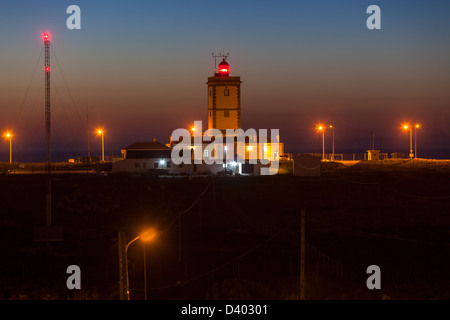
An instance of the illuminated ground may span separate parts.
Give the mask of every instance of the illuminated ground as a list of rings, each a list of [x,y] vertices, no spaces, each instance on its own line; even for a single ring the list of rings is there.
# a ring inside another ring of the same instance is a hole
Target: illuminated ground
[[[360,162],[351,166],[335,163],[326,163],[321,178],[294,177],[288,173],[272,177],[232,177],[210,178],[159,179],[126,175],[58,175],[53,182],[53,222],[64,226],[65,242],[46,244],[33,242],[33,226],[44,224],[44,177],[37,175],[0,175],[0,213],[2,261],[0,268],[0,299],[62,299],[73,298],[118,299],[117,231],[123,230],[131,238],[146,226],[151,225],[162,231],[157,241],[146,246],[148,294],[151,299],[203,299],[207,298],[258,299],[298,299],[300,208],[306,208],[306,237],[308,248],[306,276],[307,299],[449,299],[450,295],[450,173],[448,162],[423,162],[398,161],[379,163]],[[131,296],[136,299],[143,298],[143,266],[142,243],[131,244],[129,252]],[[72,264],[80,265],[82,272],[82,290],[75,293],[66,288],[66,267]],[[366,289],[366,267],[373,264],[380,265],[382,273],[382,289],[376,292]],[[181,216],[181,242],[179,242],[179,213],[190,207],[205,189],[202,200]],[[283,164],[283,172],[289,172],[289,164]]]

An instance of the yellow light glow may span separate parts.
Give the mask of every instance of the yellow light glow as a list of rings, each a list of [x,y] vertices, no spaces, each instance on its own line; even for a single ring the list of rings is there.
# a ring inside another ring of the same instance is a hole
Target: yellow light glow
[[[157,234],[156,230],[152,228],[152,229],[147,230],[140,235],[141,240],[145,242],[148,242],[154,240],[156,238]]]
[[[403,125],[403,127],[405,130],[409,128],[409,126],[407,125]]]
[[[318,130],[321,131],[323,130],[323,127],[322,126],[318,126]]]
[[[333,128],[333,126],[331,125],[328,127]]]
[[[191,130],[195,132],[196,129],[194,128],[196,127],[192,127]]]
[[[98,128],[97,133],[101,135],[102,133],[103,135],[103,129],[99,129]]]
[[[416,124],[415,127],[418,128],[421,126],[418,124]]]
[[[248,146],[247,149],[249,151],[253,150],[252,149],[252,146]]]

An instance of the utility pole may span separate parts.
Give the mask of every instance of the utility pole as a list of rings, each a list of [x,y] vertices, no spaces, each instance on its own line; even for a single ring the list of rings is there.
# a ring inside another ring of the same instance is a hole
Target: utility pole
[[[414,156],[412,144],[412,126],[410,126],[410,156],[409,154],[410,158],[411,158],[415,157]]]
[[[121,231],[118,234],[118,242],[119,264],[119,273],[120,295],[120,300],[128,300],[127,286],[126,281],[126,267],[127,269],[126,262],[126,250],[125,252],[126,244],[125,233]]]
[[[300,252],[301,256],[300,269],[300,300],[305,300],[305,209],[301,209],[301,248]]]
[[[325,160],[325,153],[324,140],[325,142],[324,134],[325,130],[324,128],[322,132],[323,134],[323,155],[322,159]]]
[[[147,274],[146,259],[146,255],[145,244],[143,241],[143,258],[144,276],[144,300],[147,300]]]

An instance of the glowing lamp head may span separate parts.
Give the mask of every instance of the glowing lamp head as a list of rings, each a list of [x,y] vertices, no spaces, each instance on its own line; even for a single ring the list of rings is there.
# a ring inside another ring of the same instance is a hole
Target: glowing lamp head
[[[324,129],[322,126],[318,126],[318,130],[321,131]]]
[[[48,33],[44,32],[43,36],[44,42],[50,41],[50,35]]]
[[[97,132],[97,133],[101,135],[103,132],[100,128]]]
[[[219,72],[219,76],[229,77],[229,71],[230,70],[229,65],[225,60],[224,58],[223,61],[219,64],[218,68]]]
[[[405,124],[403,127],[406,131],[409,127],[409,126]]]
[[[155,229],[150,229],[144,232],[140,235],[141,240],[145,242],[149,242],[155,239],[157,235],[157,233]]]
[[[421,125],[417,124],[416,123],[415,128],[420,128],[420,126]]]
[[[8,131],[5,135],[6,138],[11,138],[12,136],[13,135],[9,132]]]

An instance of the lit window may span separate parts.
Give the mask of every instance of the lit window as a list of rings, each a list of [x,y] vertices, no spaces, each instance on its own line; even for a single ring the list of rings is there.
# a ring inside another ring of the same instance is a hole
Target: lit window
[[[209,157],[209,150],[204,150],[204,157],[207,158]]]
[[[154,168],[158,168],[159,165],[158,162],[155,162],[154,164]]]

